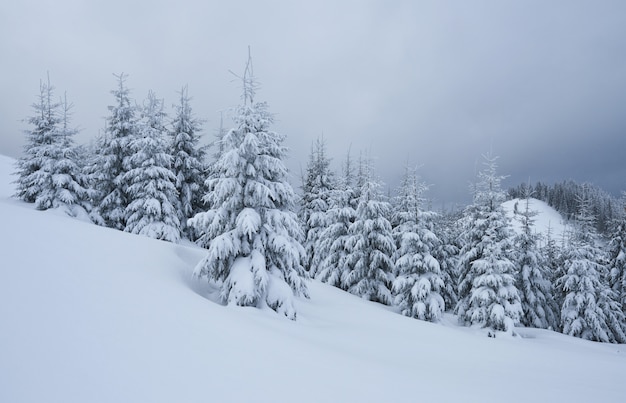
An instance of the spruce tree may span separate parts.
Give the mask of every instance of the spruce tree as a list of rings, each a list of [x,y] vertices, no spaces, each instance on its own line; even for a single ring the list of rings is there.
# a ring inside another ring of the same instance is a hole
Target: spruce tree
[[[98,224],[122,230],[126,227],[126,208],[130,202],[127,192],[128,183],[124,182],[124,176],[128,169],[128,159],[133,152],[129,146],[132,139],[137,133],[137,107],[131,104],[130,92],[125,84],[126,74],[116,75],[119,87],[111,92],[115,98],[116,104],[109,107],[110,114],[106,119],[105,133],[98,140],[96,155],[93,164],[89,170],[92,184],[97,191],[92,219]]]
[[[458,302],[457,292],[458,280],[458,272],[457,274],[459,248],[457,244],[458,232],[458,228],[457,224],[458,218],[456,215],[449,212],[445,212],[435,217],[434,228],[434,232],[436,236],[440,241],[436,246],[433,252],[433,256],[439,263],[444,284],[444,288],[441,290],[445,305],[446,311],[454,310]]]
[[[435,322],[439,320],[445,310],[445,304],[443,296],[445,286],[439,262],[433,255],[441,242],[433,232],[433,223],[434,213],[422,211],[423,193],[428,187],[420,181],[415,170],[407,168],[400,188],[397,195],[392,222],[394,223],[393,235],[396,243],[397,249],[394,256],[396,276],[393,285],[394,301],[403,315],[423,320]]]
[[[49,83],[40,85],[40,92],[39,103],[34,105],[37,114],[29,119],[30,124],[35,125],[35,129],[29,133],[29,142],[26,147],[24,156],[18,160],[19,175],[17,196],[26,201],[33,201],[37,209],[44,210],[51,208],[62,208],[68,215],[75,216],[79,214],[81,208],[88,209],[88,191],[83,187],[84,181],[73,137],[78,131],[70,127],[70,110],[72,105],[68,104],[66,96],[62,102],[52,102],[53,88]]]
[[[318,138],[312,147],[303,185],[302,206],[300,216],[304,227],[305,237],[304,245],[307,258],[305,267],[313,279],[316,275],[326,254],[322,246],[322,233],[331,224],[328,212],[331,206],[331,197],[335,188],[334,175],[330,168],[330,160],[326,155],[326,147],[323,138]]]
[[[206,152],[204,148],[199,146],[201,123],[193,114],[186,86],[181,89],[179,104],[174,105],[176,114],[172,122],[171,139],[172,171],[175,177],[175,184],[178,197],[176,206],[182,233],[191,239],[195,237],[187,224],[187,220],[201,211],[202,186],[205,179],[206,169],[204,161]]]
[[[178,242],[180,238],[180,224],[177,211],[177,194],[175,184],[176,178],[170,169],[172,160],[165,135],[163,102],[150,92],[142,110],[141,120],[137,123],[137,134],[131,138],[128,145],[131,155],[127,157],[126,170],[121,181],[128,185],[125,190],[129,203],[125,210],[125,231],[157,239]]]
[[[539,235],[533,231],[534,217],[538,214],[530,208],[530,194],[526,193],[523,210],[516,212],[516,218],[521,222],[521,232],[514,240],[516,253],[515,262],[517,266],[517,285],[520,295],[523,314],[519,321],[526,326],[546,329],[550,328],[554,329],[558,328],[558,309],[554,300],[547,260],[541,252],[539,245]]]
[[[283,162],[287,149],[282,145],[285,136],[269,130],[273,120],[266,103],[254,101],[256,85],[249,58],[242,80],[243,86],[242,104],[237,108],[234,119],[235,125],[222,139],[223,152],[215,164],[215,174],[207,180],[208,192],[204,198],[209,210],[197,215],[189,221],[201,235],[197,242],[208,249],[207,255],[195,268],[195,275],[219,284],[222,302],[243,306],[268,307],[292,319],[297,318],[292,299],[294,295],[308,296],[305,280],[307,276],[303,266],[305,251],[301,244],[302,230],[294,210],[295,194],[287,181],[287,170]]]
[[[503,331],[512,332],[514,325],[518,323],[522,312],[518,290],[515,285],[515,266],[511,258],[511,249],[512,229],[502,206],[504,195],[500,185],[503,176],[497,175],[497,159],[488,154],[485,158],[485,169],[478,174],[478,182],[474,190],[474,203],[466,209],[464,219],[464,229],[462,236],[464,243],[459,255],[459,300],[456,311],[462,323],[490,329],[490,335],[494,331]]]
[[[320,251],[319,256],[325,256],[316,272],[316,278],[328,284],[345,290],[341,280],[346,268],[345,262],[347,257],[348,251],[349,228],[356,219],[356,195],[352,162],[349,151],[342,168],[343,174],[339,181],[336,189],[331,193],[329,210],[327,211],[328,225],[320,236]]]
[[[381,184],[372,177],[369,163],[361,164],[358,181],[359,187],[359,195],[354,222],[349,226],[345,244],[347,252],[343,266],[345,267],[341,279],[342,288],[353,294],[369,300],[389,305],[392,303],[391,287],[394,265],[392,257],[395,252],[395,244],[393,239],[391,225],[388,218],[391,212],[391,205],[386,201],[382,200],[382,196],[379,190]]]
[[[622,203],[623,211],[615,220],[613,224],[613,229],[608,247],[608,265],[610,285],[621,305],[622,311],[626,313],[626,192],[623,192]]]
[[[626,342],[626,335],[624,329],[624,314],[615,294],[609,285],[606,276],[602,250],[597,245],[597,237],[590,199],[584,191],[576,197],[580,208],[576,218],[575,229],[570,239],[564,264],[564,274],[557,280],[557,286],[563,296],[561,310],[561,330],[565,334],[593,341],[621,343]]]
[[[51,151],[58,147],[59,137],[59,127],[61,123],[60,103],[53,100],[54,96],[54,89],[48,79],[48,83],[40,82],[40,91],[37,102],[32,105],[35,114],[27,119],[28,123],[34,127],[26,132],[27,137],[23,155],[16,162],[17,171],[16,190],[16,197],[30,203],[36,203],[38,209],[45,209],[51,207],[48,197],[41,199],[42,193],[52,187],[51,170],[52,158]]]

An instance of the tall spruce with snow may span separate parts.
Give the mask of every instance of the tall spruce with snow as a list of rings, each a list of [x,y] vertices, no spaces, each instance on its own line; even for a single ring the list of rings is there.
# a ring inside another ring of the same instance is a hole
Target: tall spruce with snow
[[[60,103],[53,100],[54,90],[48,79],[48,83],[40,82],[40,91],[37,102],[32,105],[35,114],[26,120],[33,128],[25,132],[27,136],[23,155],[17,160],[16,165],[18,178],[16,182],[16,197],[30,203],[37,203],[37,208],[44,209],[49,207],[46,202],[37,202],[44,190],[51,187],[50,149],[55,147],[59,140],[59,125],[61,124]]]
[[[515,262],[517,266],[517,285],[520,295],[523,313],[520,319],[521,324],[529,327],[557,329],[559,321],[558,308],[554,300],[548,262],[541,250],[539,244],[540,235],[533,231],[534,217],[538,214],[530,208],[530,193],[528,193],[524,202],[524,207],[520,210],[516,209],[514,217],[520,221],[522,232],[516,236],[514,242],[516,253]]]
[[[71,216],[76,216],[91,210],[90,197],[90,191],[87,187],[86,179],[83,172],[83,162],[79,153],[80,149],[74,143],[73,137],[78,133],[77,129],[70,127],[70,119],[72,104],[69,105],[65,96],[62,103],[62,124],[60,128],[58,145],[54,151],[54,161],[52,167],[52,189],[50,189],[50,205],[53,207],[62,207],[67,214]]]
[[[95,205],[91,215],[93,220],[101,225],[122,230],[126,227],[126,208],[130,202],[127,192],[127,184],[124,180],[124,176],[128,169],[128,159],[132,153],[130,143],[137,130],[137,108],[131,102],[129,96],[130,92],[125,84],[126,74],[116,75],[118,83],[118,88],[110,92],[115,96],[116,104],[109,107],[110,114],[106,119],[105,133],[99,138],[93,165],[89,168],[90,174],[90,180],[97,191]]]
[[[195,267],[195,275],[220,285],[220,296],[225,303],[243,306],[268,307],[292,319],[297,318],[292,296],[309,295],[305,281],[307,276],[303,266],[305,251],[301,244],[302,230],[294,208],[295,194],[286,179],[288,173],[283,161],[287,151],[282,144],[285,136],[269,130],[273,120],[266,103],[254,101],[256,86],[250,58],[244,72],[242,104],[237,108],[234,120],[235,126],[222,139],[223,152],[216,162],[214,175],[207,180],[208,192],[204,198],[209,210],[197,215],[188,221],[201,236],[197,242],[208,249],[207,256]]]
[[[369,161],[361,165],[359,180],[359,195],[354,222],[349,226],[345,244],[347,252],[344,263],[344,269],[341,279],[342,288],[353,294],[369,300],[389,305],[392,301],[391,286],[394,268],[393,256],[396,250],[392,234],[392,228],[388,218],[391,212],[390,202],[384,201],[380,189],[380,183],[373,179]]]
[[[331,224],[328,211],[331,207],[331,197],[335,188],[334,175],[330,168],[330,160],[326,155],[326,147],[323,138],[319,138],[313,143],[303,185],[302,206],[300,214],[304,228],[305,236],[304,246],[307,258],[305,267],[312,278],[316,276],[326,255],[326,251],[322,246],[322,233]]]
[[[77,130],[70,127],[70,112],[71,106],[65,97],[63,102],[52,102],[53,88],[49,83],[40,85],[39,103],[34,105],[37,114],[29,119],[29,123],[35,125],[35,129],[29,132],[29,142],[25,148],[24,156],[17,161],[19,178],[17,182],[17,196],[26,201],[35,202],[36,208],[42,210],[53,208],[63,208],[66,213],[73,216],[79,215],[79,208],[89,209],[87,189],[83,187],[84,180],[78,160],[78,155],[73,140]]]
[[[561,318],[561,330],[565,334],[593,341],[621,343],[626,342],[624,314],[614,292],[609,285],[606,276],[606,269],[603,252],[597,245],[594,219],[591,209],[590,199],[584,190],[577,198],[579,210],[574,231],[570,239],[570,243],[565,253],[564,270],[564,275],[557,280],[557,286],[562,295]]]
[[[172,171],[175,177],[175,184],[178,198],[176,206],[181,227],[181,231],[190,238],[194,237],[187,225],[187,220],[201,211],[202,201],[201,187],[205,179],[206,169],[204,161],[206,152],[204,148],[199,146],[201,123],[193,114],[186,86],[181,89],[179,104],[174,105],[176,114],[172,122],[171,139]]]
[[[622,201],[622,214],[616,218],[613,224],[613,229],[610,241],[608,247],[608,265],[610,286],[616,294],[616,296],[621,305],[623,312],[626,312],[626,192],[623,192]]]
[[[346,268],[345,262],[348,254],[347,243],[349,236],[349,229],[356,218],[356,208],[357,202],[352,161],[349,152],[342,168],[343,174],[338,182],[337,187],[332,193],[329,201],[330,205],[327,215],[329,224],[320,235],[320,251],[319,256],[324,256],[316,273],[316,278],[328,284],[345,290],[341,280]]]
[[[125,210],[125,231],[161,240],[176,242],[180,241],[180,223],[176,207],[178,199],[175,184],[176,178],[170,169],[172,158],[170,154],[164,124],[165,115],[162,100],[157,99],[153,92],[150,92],[142,110],[141,119],[137,125],[137,134],[130,139],[128,146],[131,152],[125,164],[127,169],[122,178],[123,183],[128,185],[125,190],[129,203]]]
[[[403,315],[423,320],[435,322],[439,320],[445,310],[445,304],[443,296],[445,285],[439,263],[433,255],[435,250],[441,242],[433,232],[433,213],[422,211],[423,192],[427,190],[426,184],[420,181],[415,170],[407,169],[395,200],[394,212],[392,220],[394,224],[393,234],[397,248],[394,256],[396,276],[393,285],[394,301]]]
[[[458,273],[457,273],[459,249],[456,242],[458,237],[457,228],[458,230],[456,215],[449,212],[445,212],[436,216],[433,229],[436,236],[440,241],[435,247],[433,253],[433,257],[439,262],[441,274],[444,284],[444,288],[440,291],[444,300],[446,311],[454,310],[458,302],[457,291],[457,287]]]
[[[503,177],[497,174],[497,158],[487,154],[485,158],[485,169],[478,174],[478,182],[474,188],[474,203],[467,208],[463,218],[464,226],[462,235],[463,245],[459,257],[459,301],[456,308],[460,321],[468,325],[475,325],[495,331],[512,332],[514,325],[518,323],[522,313],[519,292],[515,284],[515,266],[512,260],[512,232],[509,221],[502,206],[505,196],[500,184]]]

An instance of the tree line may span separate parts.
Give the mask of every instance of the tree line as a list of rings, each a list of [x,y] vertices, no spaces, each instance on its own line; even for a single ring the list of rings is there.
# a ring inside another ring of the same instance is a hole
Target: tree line
[[[591,207],[595,218],[595,228],[602,235],[607,236],[610,234],[612,222],[621,214],[621,210],[620,201],[602,189],[590,183],[579,184],[571,180],[566,180],[561,182],[548,185],[539,181],[535,184],[523,183],[508,190],[508,197],[512,199],[521,197],[529,191],[533,198],[543,201],[555,209],[560,213],[568,220],[574,219],[578,213],[579,208],[578,203],[578,199],[583,193],[587,193],[591,203]]]
[[[64,98],[57,102],[51,84],[43,82],[29,122],[24,153],[17,161],[16,197],[36,205],[36,209],[63,208],[71,215],[86,215],[96,224],[171,242],[189,239],[207,250],[207,256],[194,268],[195,276],[218,285],[223,303],[270,308],[291,319],[297,319],[293,296],[308,296],[307,279],[313,278],[372,301],[393,306],[401,315],[438,323],[446,312],[456,314],[462,324],[486,329],[494,338],[497,332],[515,333],[515,326],[544,328],[595,341],[626,343],[626,213],[618,208],[606,225],[606,240],[598,232],[593,189],[584,185],[576,194],[571,230],[561,242],[535,231],[529,201],[536,189],[518,187],[514,195],[521,198],[514,217],[521,222],[521,233],[515,233],[502,205],[506,198],[497,169],[497,158],[488,154],[472,188],[473,202],[460,212],[436,213],[425,208],[426,186],[413,168],[406,168],[400,185],[393,196],[385,195],[370,158],[346,156],[339,174],[332,170],[323,137],[313,142],[299,196],[287,181],[285,136],[270,130],[274,119],[267,104],[256,100],[257,86],[249,59],[242,77],[242,102],[235,110],[232,128],[218,132],[214,156],[209,163],[207,148],[199,145],[202,122],[193,115],[186,87],[181,90],[173,118],[168,121],[162,101],[151,92],[140,106],[132,103],[124,74],[118,77],[104,131],[92,149],[73,145],[73,137],[77,131],[70,126],[71,106]]]

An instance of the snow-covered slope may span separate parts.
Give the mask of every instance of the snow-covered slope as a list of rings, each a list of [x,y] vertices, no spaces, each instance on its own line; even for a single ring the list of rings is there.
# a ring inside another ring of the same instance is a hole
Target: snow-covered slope
[[[12,160],[0,156],[0,402],[119,402],[428,402],[543,402],[621,402],[626,394],[626,347],[593,343],[541,330],[522,330],[523,338],[486,338],[482,332],[456,326],[452,316],[443,324],[431,324],[403,317],[380,305],[367,302],[317,282],[310,283],[311,300],[297,300],[298,321],[289,321],[271,311],[221,306],[204,297],[211,291],[191,278],[192,268],[205,254],[200,249],[157,241],[91,225],[56,213],[35,211],[32,206],[10,199]]]
[[[562,241],[563,237],[567,230],[565,222],[560,213],[543,201],[531,198],[529,200],[529,209],[538,213],[533,217],[534,221],[534,230],[539,233],[546,235],[550,231],[552,239],[558,244]],[[523,212],[526,208],[526,199],[514,199],[506,201],[503,205],[508,217],[512,219],[512,224],[514,229],[519,232],[521,231],[521,224],[518,219],[514,219],[514,214],[515,204],[517,203],[518,211]]]

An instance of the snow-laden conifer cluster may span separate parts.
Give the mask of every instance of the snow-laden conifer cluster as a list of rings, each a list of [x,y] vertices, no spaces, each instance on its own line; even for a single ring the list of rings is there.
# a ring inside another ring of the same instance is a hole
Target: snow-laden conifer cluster
[[[510,190],[509,197],[524,197],[514,203],[511,221],[504,208],[506,195],[501,186],[504,177],[497,175],[496,159],[489,154],[472,190],[473,202],[463,210],[431,212],[426,187],[414,170],[407,170],[395,194],[384,194],[370,159],[359,158],[356,165],[348,153],[339,175],[334,174],[324,138],[314,141],[298,197],[293,191],[284,162],[286,155],[285,136],[272,131],[273,118],[266,103],[255,101],[256,84],[250,60],[244,73],[241,103],[234,111],[233,127],[226,131],[221,123],[213,149],[213,160],[208,160],[207,146],[200,145],[201,120],[193,115],[186,86],[180,92],[172,119],[168,119],[163,102],[150,92],[142,104],[132,99],[124,74],[118,76],[104,130],[92,147],[75,147],[73,139],[77,131],[70,126],[71,106],[65,98],[57,99],[49,82],[42,84],[29,123],[23,156],[17,161],[16,196],[42,210],[56,208],[101,225],[170,242],[193,241],[208,252],[196,268],[195,276],[219,288],[222,303],[246,306],[267,307],[289,318],[296,319],[296,296],[308,297],[306,279],[310,277],[371,301],[387,304],[398,313],[421,320],[439,322],[445,314],[456,314],[461,324],[478,328],[495,337],[501,332],[516,334],[515,326],[545,328],[586,339],[604,342],[626,342],[626,193],[621,204],[592,186],[567,183],[553,186],[525,184]],[[564,210],[569,230],[563,235],[536,226],[532,195]]]

